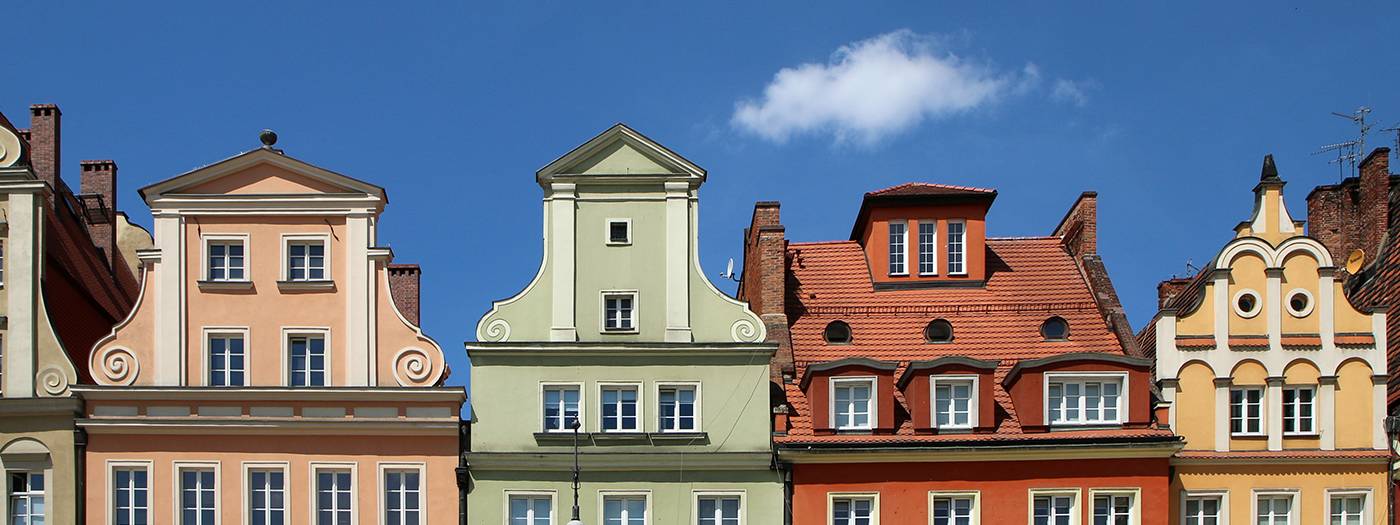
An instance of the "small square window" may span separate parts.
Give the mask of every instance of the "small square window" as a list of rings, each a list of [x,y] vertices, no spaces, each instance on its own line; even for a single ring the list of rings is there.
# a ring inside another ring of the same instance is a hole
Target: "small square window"
[[[206,250],[207,258],[207,268],[206,280],[213,282],[238,282],[247,280],[247,273],[244,241],[233,239],[212,239],[207,242]]]
[[[641,430],[639,423],[639,388],[635,386],[614,385],[601,387],[601,427],[603,432],[637,432]]]
[[[832,426],[838,430],[869,430],[873,428],[872,421],[875,420],[873,397],[876,387],[874,378],[831,378]]]
[[[287,249],[288,256],[287,265],[287,281],[321,281],[327,279],[326,270],[326,246],[324,241],[318,240],[294,240],[288,242]]]
[[[603,297],[604,317],[603,328],[604,332],[633,332],[637,331],[636,320],[636,293],[605,293]]]
[[[607,244],[612,245],[624,245],[631,244],[631,219],[609,219],[606,221],[607,227]]]
[[[658,399],[659,431],[664,432],[693,432],[698,430],[698,419],[697,408],[698,402],[697,389],[696,385],[665,385],[658,388]]]

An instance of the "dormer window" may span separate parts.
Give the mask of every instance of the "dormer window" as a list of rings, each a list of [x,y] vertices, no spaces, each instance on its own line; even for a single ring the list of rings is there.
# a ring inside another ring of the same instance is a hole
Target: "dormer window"
[[[875,388],[875,378],[870,377],[862,378],[831,378],[832,414],[832,423],[834,428],[839,431],[848,430],[871,430],[874,413],[872,399]]]
[[[1048,420],[1052,425],[1116,425],[1122,423],[1123,403],[1123,385],[1126,379],[1124,374],[1094,375],[1082,376],[1047,374],[1048,384],[1046,388]]]
[[[971,429],[976,423],[976,394],[977,376],[955,375],[957,376],[933,376],[930,380],[932,384],[931,389],[934,426],[941,429]]]
[[[937,275],[937,225],[936,221],[918,221],[918,252],[919,276]]]
[[[949,220],[947,226],[948,261],[947,268],[949,275],[966,275],[965,258],[965,221],[961,220]]]
[[[852,334],[850,326],[846,323],[838,320],[828,323],[824,331],[824,339],[829,344],[849,344],[852,339]]]
[[[1055,316],[1044,321],[1041,327],[1041,334],[1045,341],[1062,341],[1068,339],[1069,331],[1069,327],[1066,320],[1059,316]]]
[[[947,343],[953,341],[953,329],[949,321],[942,319],[935,319],[926,326],[924,334],[927,342],[932,343]]]
[[[606,222],[606,236],[608,245],[630,245],[632,241],[631,238],[631,219],[608,219]]]
[[[907,249],[907,223],[904,221],[891,221],[888,223],[889,235],[889,275],[907,275],[906,261]]]

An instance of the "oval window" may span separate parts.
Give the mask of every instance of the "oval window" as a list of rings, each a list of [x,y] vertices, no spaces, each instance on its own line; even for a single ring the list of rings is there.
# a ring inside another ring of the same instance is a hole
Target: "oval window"
[[[1069,328],[1067,321],[1061,317],[1056,316],[1048,319],[1041,325],[1041,334],[1045,340],[1064,340],[1068,338]]]
[[[830,322],[826,327],[824,331],[824,336],[827,343],[832,344],[841,344],[850,343],[851,339],[851,329],[847,323],[838,320]]]
[[[1234,298],[1234,308],[1237,315],[1246,318],[1251,318],[1258,314],[1261,308],[1261,302],[1259,296],[1255,291],[1246,289],[1238,292]]]
[[[1303,289],[1295,289],[1288,293],[1288,298],[1287,307],[1291,315],[1298,317],[1304,317],[1311,313],[1313,306],[1313,299],[1310,293]]]
[[[937,319],[932,321],[926,326],[925,333],[926,341],[933,343],[938,343],[951,342],[953,338],[953,333],[951,323],[943,319]]]

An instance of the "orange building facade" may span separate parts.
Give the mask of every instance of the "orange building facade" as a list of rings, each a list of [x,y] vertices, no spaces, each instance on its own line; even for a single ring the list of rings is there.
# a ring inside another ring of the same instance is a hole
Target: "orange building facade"
[[[462,510],[458,477],[463,389],[441,387],[448,372],[441,347],[418,328],[418,266],[392,264],[393,252],[377,242],[377,223],[388,198],[382,188],[300,161],[273,147],[275,135],[264,133],[264,146],[141,189],[154,217],[154,248],[140,251],[142,288],[132,313],[94,346],[89,363],[95,385],[74,388],[87,402],[77,426],[87,434],[85,465],[87,523],[286,524],[335,523],[443,523],[457,521]]]
[[[988,238],[985,216],[997,193],[993,190],[930,184],[907,184],[866,194],[849,241],[787,243],[775,203],[759,203],[746,236],[746,271],[739,292],[761,314],[780,350],[772,365],[775,384],[775,444],[779,461],[789,471],[790,522],[799,525],[1029,523],[1063,525],[1087,523],[1168,524],[1170,458],[1181,446],[1178,438],[1158,425],[1152,407],[1152,362],[1140,356],[1096,251],[1095,194],[1085,193],[1049,236]]]

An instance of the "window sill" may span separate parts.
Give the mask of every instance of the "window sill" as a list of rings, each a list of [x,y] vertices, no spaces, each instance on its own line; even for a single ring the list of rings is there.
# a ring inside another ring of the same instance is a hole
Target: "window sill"
[[[316,280],[294,281],[287,281],[278,281],[278,286],[281,290],[304,291],[310,291],[335,290],[335,282],[332,280]]]
[[[604,335],[611,335],[609,334],[621,335],[638,334],[640,330],[636,329],[629,329],[625,330],[617,329],[603,329],[600,333]]]
[[[632,243],[629,241],[622,242],[612,241],[608,241],[604,243],[607,246],[630,246]]]
[[[1285,432],[1281,437],[1288,438],[1317,439],[1320,438],[1320,433],[1314,432],[1297,433],[1293,433]]]
[[[1263,433],[1233,433],[1229,436],[1233,439],[1259,439],[1268,438],[1267,434]]]
[[[572,444],[575,434],[571,431],[562,431],[558,432],[538,432],[534,433],[534,438],[538,444]],[[587,432],[580,431],[577,434],[580,444],[587,444],[591,438],[592,434]]]
[[[647,434],[652,442],[664,444],[709,444],[708,433],[699,431],[676,431],[672,432],[660,432]]]
[[[1113,423],[1107,422],[1097,422],[1093,423],[1052,423],[1050,426],[1050,431],[1070,431],[1093,430],[1118,429],[1122,428],[1124,423],[1120,422]]]
[[[201,280],[196,283],[199,289],[208,291],[213,290],[246,290],[254,288],[252,280],[228,281],[215,281]]]
[[[640,431],[610,431],[608,432],[601,432],[593,433],[591,437],[595,443],[611,443],[630,442],[643,443],[647,441],[648,434]]]
[[[974,428],[969,426],[970,427],[934,427],[933,432],[940,435],[951,434],[970,434],[974,433]]]

